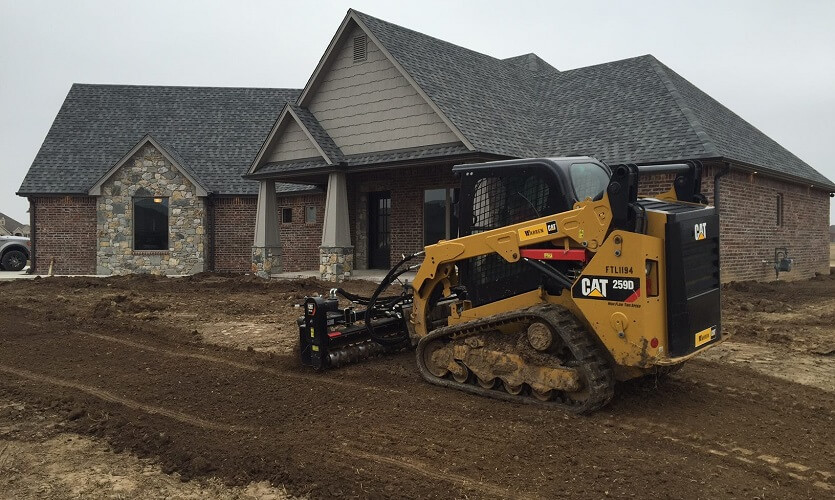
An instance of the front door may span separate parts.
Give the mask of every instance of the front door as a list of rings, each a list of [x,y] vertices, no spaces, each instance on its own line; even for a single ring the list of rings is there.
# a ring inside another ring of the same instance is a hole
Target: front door
[[[369,233],[368,238],[369,245],[368,256],[368,267],[372,269],[388,269],[390,266],[390,226],[391,196],[389,191],[373,192],[368,194],[369,204],[369,222],[368,229]]]

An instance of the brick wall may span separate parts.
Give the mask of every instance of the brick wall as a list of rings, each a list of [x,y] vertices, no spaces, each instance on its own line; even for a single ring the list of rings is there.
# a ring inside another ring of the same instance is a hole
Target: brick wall
[[[324,216],[324,193],[292,196],[278,196],[277,202],[282,248],[282,263],[284,271],[297,271],[318,269],[319,250]],[[257,196],[242,196],[240,197],[221,197],[213,199],[212,218],[212,226],[214,270],[220,272],[251,272],[253,243],[257,203]],[[304,211],[307,206],[316,206],[316,223],[306,224],[304,217]],[[293,212],[292,222],[288,224],[281,223],[282,208],[290,208]]]
[[[212,198],[210,222],[211,229],[210,250],[213,260],[213,270],[220,272],[247,272],[251,271],[252,247],[254,238],[255,218],[257,203],[257,196],[242,196],[238,197],[224,197]]]
[[[720,197],[721,211],[722,265],[723,281],[752,280],[775,280],[775,273],[770,264],[763,264],[762,260],[773,260],[775,247],[787,247],[791,258],[795,259],[794,271],[787,273],[780,273],[780,279],[801,279],[813,276],[816,272],[829,273],[828,223],[830,199],[827,192],[787,182],[739,172],[734,172],[722,178]],[[777,194],[782,195],[783,203],[783,225],[777,225]]]
[[[324,215],[325,194],[311,194],[304,195],[278,197],[277,203],[280,229],[280,238],[282,245],[282,266],[284,271],[319,270],[319,248],[321,244]],[[305,211],[307,206],[313,206],[316,210],[315,223],[309,223],[305,222]],[[284,208],[292,209],[292,223],[282,223],[281,215]]]
[[[96,265],[96,238],[97,234],[96,207],[96,198],[87,196],[58,196],[54,197],[31,197],[32,209],[34,213],[34,250],[35,254],[33,273],[48,273],[50,262],[54,257],[53,273],[58,274],[94,274]]]
[[[788,182],[734,170],[720,179],[721,268],[723,282],[749,280],[775,280],[775,273],[771,264],[765,264],[763,260],[773,261],[775,247],[788,247],[790,257],[795,259],[794,271],[780,274],[780,278],[785,280],[809,278],[816,273],[829,273],[829,253],[827,234],[830,197],[827,192]],[[655,175],[642,180],[639,191],[643,197],[667,191],[672,184],[673,175]],[[713,182],[718,166],[707,166],[703,176],[702,191],[713,204]],[[777,225],[777,195],[783,196],[783,224]]]

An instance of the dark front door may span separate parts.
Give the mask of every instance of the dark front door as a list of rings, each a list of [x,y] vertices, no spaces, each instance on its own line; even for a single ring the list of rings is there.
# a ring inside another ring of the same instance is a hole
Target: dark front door
[[[382,192],[373,192],[368,194],[369,204],[369,224],[368,228],[369,232],[368,238],[369,246],[369,268],[374,269],[388,269],[390,265],[390,226],[391,196],[389,191]]]

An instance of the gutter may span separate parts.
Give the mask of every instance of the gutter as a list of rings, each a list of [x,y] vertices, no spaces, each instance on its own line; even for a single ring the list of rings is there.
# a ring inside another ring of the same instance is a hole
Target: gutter
[[[713,204],[717,212],[717,214],[720,213],[720,178],[730,173],[731,169],[730,163],[726,161],[723,168],[719,172],[714,175],[713,202]]]

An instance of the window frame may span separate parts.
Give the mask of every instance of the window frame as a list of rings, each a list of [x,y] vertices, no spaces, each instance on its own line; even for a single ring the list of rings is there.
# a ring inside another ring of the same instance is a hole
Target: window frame
[[[281,224],[293,224],[293,207],[280,207],[280,220]],[[289,213],[289,220],[284,216]]]
[[[776,227],[783,227],[784,223],[784,216],[785,212],[784,203],[784,198],[781,192],[776,195]]]
[[[165,253],[170,252],[171,246],[171,221],[170,223],[171,216],[170,197],[164,196],[133,196],[131,199],[131,220],[132,224],[131,233],[132,240],[131,245],[132,252],[139,253]],[[142,200],[156,200],[158,199],[162,200],[158,203],[163,203],[166,209],[165,214],[166,219],[165,230],[165,247],[158,249],[143,249],[137,248],[137,201]]]
[[[317,219],[318,215],[318,208],[314,205],[305,205],[304,214],[304,220],[305,224],[309,225],[316,224]],[[308,216],[311,209],[312,209],[313,216],[312,220],[309,220]]]

